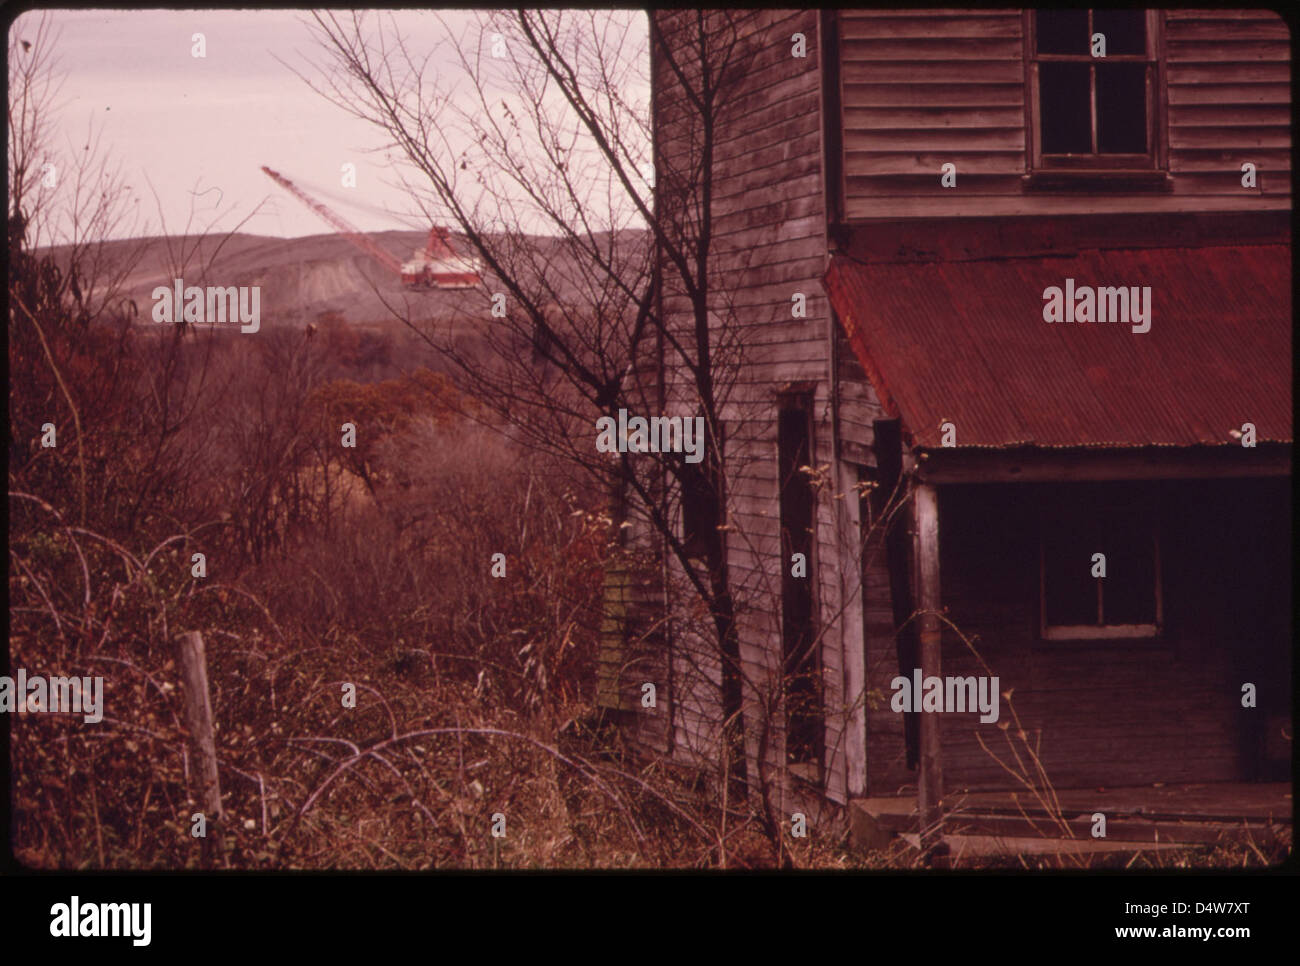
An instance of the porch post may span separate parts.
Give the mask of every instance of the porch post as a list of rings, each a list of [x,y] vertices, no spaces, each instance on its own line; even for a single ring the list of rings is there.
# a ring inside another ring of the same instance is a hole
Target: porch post
[[[860,512],[855,486],[857,482],[849,464],[840,462],[840,491],[846,498],[835,501],[840,548],[839,565],[841,619],[842,701],[849,709],[845,722],[843,749],[845,760],[846,799],[863,796],[866,791],[866,662],[864,628],[867,595],[864,576],[865,552],[863,547]]]
[[[922,680],[941,676],[941,645],[939,562],[939,536],[936,487],[929,484],[917,484],[913,496],[915,583],[915,598],[918,611],[920,645],[919,656]],[[922,712],[919,716],[919,753],[918,807],[922,851],[928,854],[941,840],[942,802],[943,792],[941,766],[940,715]]]

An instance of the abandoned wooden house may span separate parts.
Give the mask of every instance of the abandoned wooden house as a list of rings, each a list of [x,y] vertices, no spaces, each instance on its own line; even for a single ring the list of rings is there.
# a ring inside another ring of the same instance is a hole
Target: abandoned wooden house
[[[1063,790],[1085,790],[1080,810],[1103,806],[1096,790],[1231,782],[1249,791],[1291,779],[1291,443],[1292,439],[1289,29],[1274,12],[1170,10],[893,10],[757,11],[707,15],[706,29],[738,34],[736,92],[716,131],[711,223],[719,289],[746,332],[744,361],[719,429],[727,453],[726,558],[737,589],[749,782],[770,778],[782,803],[896,798],[931,837],[963,795],[1024,788],[1004,764]],[[619,712],[628,737],[672,761],[716,763],[720,701],[717,668],[703,668],[669,623],[654,638],[654,658],[629,672],[626,626],[608,624],[601,702]],[[664,54],[696,28],[694,10],[655,13],[664,44],[652,42],[656,151],[661,164],[678,143],[680,62]],[[937,704],[898,698],[932,677],[958,679],[966,711]],[[975,708],[976,683],[992,688],[993,714]],[[658,681],[657,706],[644,708],[638,683]]]

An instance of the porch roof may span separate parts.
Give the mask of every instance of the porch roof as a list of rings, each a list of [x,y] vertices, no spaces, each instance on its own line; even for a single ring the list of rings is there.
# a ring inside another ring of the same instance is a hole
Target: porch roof
[[[866,262],[845,254],[834,257],[826,276],[827,289],[851,344],[890,416],[898,416],[917,449],[940,448],[943,422],[953,422],[958,449],[1049,448],[1217,447],[1241,446],[1231,432],[1253,422],[1259,442],[1292,442],[1291,254],[1287,244],[1222,247],[1093,250],[1033,257],[937,262]],[[1069,278],[1075,287],[1150,286],[1151,330],[1136,334],[1131,324],[1044,322],[1045,290],[1065,287]]]

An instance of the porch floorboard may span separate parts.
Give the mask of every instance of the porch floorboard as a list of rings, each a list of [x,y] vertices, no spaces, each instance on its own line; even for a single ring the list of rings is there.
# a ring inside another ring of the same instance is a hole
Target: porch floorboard
[[[979,854],[1031,853],[1064,850],[1087,852],[1211,845],[1238,834],[1269,835],[1292,827],[1292,790],[1288,783],[1206,783],[1057,790],[1059,820],[1029,792],[955,792],[944,797],[943,834],[964,850]],[[914,796],[855,799],[849,804],[853,840],[864,847],[884,847],[899,836],[913,844],[919,828]],[[1092,838],[1093,814],[1100,812],[1106,816],[1106,839]]]

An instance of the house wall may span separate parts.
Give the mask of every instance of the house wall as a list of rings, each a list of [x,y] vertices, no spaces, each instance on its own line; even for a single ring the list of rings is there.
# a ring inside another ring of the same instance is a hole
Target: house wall
[[[622,548],[612,554],[606,567],[596,666],[596,705],[617,714],[617,720],[635,724],[629,730],[630,739],[644,753],[664,753],[670,746],[671,703],[659,704],[659,691],[671,692],[662,619],[664,591],[654,559],[647,560],[644,550]],[[648,682],[656,686],[655,708],[644,706],[642,685]]]
[[[1059,788],[1181,782],[1289,780],[1289,750],[1279,730],[1290,718],[1290,483],[1277,479],[1149,483],[1159,508],[1165,627],[1160,641],[1044,642],[1038,636],[1037,509],[1070,495],[1058,485],[940,487],[941,591],[948,614],[1013,698],[1001,702],[999,724],[979,724],[977,715],[945,715],[941,721],[945,793],[1015,784],[977,739],[977,732],[991,751],[1015,768],[1008,737],[1027,763],[1026,749],[1014,736],[1023,726],[1052,783]],[[901,718],[884,704],[869,719],[868,787],[871,794],[891,794],[915,787],[915,773],[905,769]],[[943,675],[987,674],[961,638],[944,630]],[[869,682],[889,696],[889,679],[899,673],[890,642],[876,640],[868,655]],[[1257,708],[1241,707],[1244,682],[1258,686]]]
[[[746,676],[746,732],[751,757],[779,782],[784,759],[779,714],[772,709],[781,655],[780,560],[775,393],[797,383],[813,394],[813,464],[828,467],[818,506],[815,561],[826,718],[826,794],[832,799],[915,790],[915,775],[905,767],[902,721],[888,709],[889,681],[898,673],[888,575],[883,553],[868,551],[864,566],[851,484],[858,471],[874,465],[872,422],[884,414],[869,382],[840,337],[821,284],[828,245],[824,145],[819,17],[816,11],[735,11],[739,95],[719,131],[712,188],[715,326],[741,325],[743,350],[731,363],[722,430],[728,450],[728,549]],[[1132,215],[1286,210],[1289,206],[1289,55],[1287,28],[1274,13],[1168,11],[1163,35],[1173,191],[1066,194],[1025,190],[1025,87],[1021,11],[838,11],[841,50],[829,53],[841,102],[843,166],[843,216],[861,231],[891,230],[910,217]],[[1065,782],[1147,781],[1151,762],[1166,779],[1242,774],[1242,730],[1221,683],[1232,673],[1221,634],[1211,637],[1204,621],[1174,618],[1164,642],[1146,650],[1073,646],[1045,652],[1037,638],[1037,575],[1024,570],[1025,532],[1001,523],[1023,510],[1024,489],[983,494],[1006,505],[970,515],[946,508],[962,496],[941,491],[941,513],[952,517],[953,531],[942,531],[944,594],[995,657],[1026,726],[1044,728],[1044,754]],[[704,766],[717,763],[721,677],[708,635],[678,625],[672,633],[672,754]],[[669,65],[652,55],[657,155],[680,163],[695,137]],[[1005,787],[1009,780],[959,721],[943,722],[950,784]],[[662,302],[670,326],[690,326],[689,302],[668,270]],[[695,29],[695,10],[653,14],[668,38]],[[945,673],[975,673],[961,641],[945,639]],[[1239,160],[1257,161],[1261,188],[1253,194],[1240,188]],[[957,164],[960,190],[938,191],[938,168],[948,159]],[[669,402],[688,396],[671,364],[664,374]],[[1150,707],[1125,703],[1155,686],[1163,692]],[[807,295],[805,318],[791,317],[793,294]],[[1191,729],[1173,725],[1190,708],[1202,708]],[[792,34],[805,37],[807,57],[792,57]],[[690,596],[677,596],[667,610],[679,615]],[[865,638],[865,681],[855,677]],[[859,739],[864,715],[868,737],[865,754]],[[892,228],[866,219],[895,219]]]
[[[840,10],[844,217],[848,220],[887,217],[1013,215],[1290,209],[1290,38],[1286,23],[1272,10],[1163,10],[1170,186],[1168,191],[1045,192],[1022,184],[1027,168],[1026,83],[1022,10],[862,10]],[[1253,161],[1259,170],[1257,191],[1242,188],[1240,164]],[[949,161],[957,166],[957,187],[939,187],[940,166]]]
[[[850,784],[848,755],[863,756],[861,728],[855,746],[847,726],[850,719],[843,617],[845,542],[853,524],[842,519],[844,500],[834,500],[841,473],[834,460],[829,303],[821,283],[827,252],[817,11],[753,10],[733,12],[742,47],[738,49],[735,100],[719,131],[713,187],[716,314],[720,331],[736,325],[741,349],[730,365],[723,429],[728,453],[728,557],[736,598],[746,682],[746,734],[752,759],[762,759],[765,776],[785,786],[783,727],[773,700],[779,688],[781,648],[781,565],[777,467],[777,392],[794,384],[806,387],[813,397],[812,463],[826,467],[827,485],[819,490],[812,576],[816,589],[826,721],[825,790],[830,799],[844,801]],[[679,752],[703,760],[716,748],[720,673],[707,654],[708,640],[674,639],[675,737]],[[652,58],[656,90],[656,137],[660,156],[681,161],[692,138],[669,66],[659,57]],[[690,324],[689,303],[667,270],[663,304],[670,326]],[[695,11],[667,11],[654,15],[666,34],[695,29]],[[863,439],[867,388],[859,385],[853,417]],[[792,36],[805,36],[806,57],[792,56]],[[793,295],[807,297],[804,317],[792,316]],[[858,623],[854,658],[861,659],[861,631]],[[717,29],[722,14],[710,13],[710,29]],[[674,398],[671,358],[665,376]],[[856,567],[847,567],[849,583],[856,581]]]

